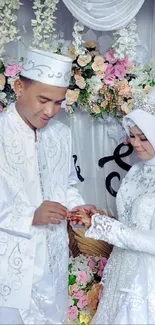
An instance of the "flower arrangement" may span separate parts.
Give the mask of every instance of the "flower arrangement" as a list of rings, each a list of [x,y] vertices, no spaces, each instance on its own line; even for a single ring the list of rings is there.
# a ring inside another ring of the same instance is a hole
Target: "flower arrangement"
[[[104,272],[104,268],[107,262],[106,258],[92,257],[85,256],[81,254],[77,257],[74,258],[70,257],[69,268],[69,301],[68,316],[68,320],[69,324],[80,324],[85,325],[89,324],[92,318],[96,311],[100,297],[103,286],[100,282]]]
[[[17,12],[19,9],[21,4],[19,0],[7,0],[3,1],[0,1],[0,28],[1,32],[0,45],[0,59],[5,50],[4,49],[5,44],[10,43],[8,42],[16,40],[20,39],[19,34],[18,36],[19,31],[16,26],[17,18]]]
[[[131,109],[131,97],[132,99],[131,89],[128,82],[133,78],[134,66],[132,62],[128,60],[127,55],[122,59],[117,59],[115,56],[116,51],[112,48],[102,57],[97,50],[95,42],[88,42],[84,45],[86,49],[84,55],[77,55],[72,47],[71,57],[74,58],[71,81],[66,97],[66,111],[72,114],[77,106],[88,112],[96,118],[101,118],[105,115],[109,115],[121,118],[125,114]]]
[[[17,78],[18,78],[20,73],[22,69],[23,62],[23,58],[21,58],[20,62],[17,64],[12,63],[8,64],[6,64],[2,61],[0,61],[0,112],[3,112],[9,103],[15,101],[16,99],[16,95],[14,89],[14,83]]]
[[[55,29],[54,24],[55,26],[55,21],[56,17],[54,16],[54,12],[56,11],[59,0],[34,0],[33,5],[34,12],[36,19],[32,19],[31,22],[33,29],[33,45],[37,47],[38,48],[46,50],[51,50],[52,48],[52,43],[54,39],[54,35]]]

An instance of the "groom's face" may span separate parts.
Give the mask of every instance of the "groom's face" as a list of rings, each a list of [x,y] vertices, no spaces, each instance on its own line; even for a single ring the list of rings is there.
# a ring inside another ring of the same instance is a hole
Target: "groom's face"
[[[17,109],[24,120],[28,124],[34,129],[38,128],[44,128],[48,123],[50,119],[60,112],[62,102],[66,99],[65,98],[67,88],[53,86],[44,84],[39,82],[28,80],[22,78],[15,82],[15,89],[17,96]]]

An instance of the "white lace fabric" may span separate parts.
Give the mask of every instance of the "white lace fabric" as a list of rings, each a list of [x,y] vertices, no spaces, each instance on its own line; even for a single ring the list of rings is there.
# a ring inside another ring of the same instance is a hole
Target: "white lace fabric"
[[[107,264],[105,273],[106,275],[104,291],[96,314],[93,320],[92,324],[155,324],[155,285],[154,281],[155,265],[155,167],[144,163],[140,163],[133,166],[123,181],[117,196],[117,203],[118,217],[119,221],[97,214],[92,217],[92,225],[86,233],[86,236],[97,239],[104,240],[115,246]]]

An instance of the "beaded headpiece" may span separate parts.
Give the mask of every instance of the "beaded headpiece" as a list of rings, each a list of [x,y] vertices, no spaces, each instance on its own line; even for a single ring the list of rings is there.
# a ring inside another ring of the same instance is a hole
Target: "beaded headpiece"
[[[138,109],[140,109],[154,116],[155,116],[155,86],[147,95],[142,91],[136,89],[133,93],[133,110]]]

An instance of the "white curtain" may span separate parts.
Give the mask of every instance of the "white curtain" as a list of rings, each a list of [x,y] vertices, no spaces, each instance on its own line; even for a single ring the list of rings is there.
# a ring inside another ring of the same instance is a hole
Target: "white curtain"
[[[75,18],[81,22],[86,26],[95,30],[104,31],[110,31],[115,30],[121,28],[130,22],[136,15],[142,6],[145,0],[88,0],[63,0],[64,3]]]

